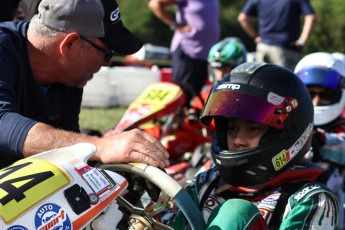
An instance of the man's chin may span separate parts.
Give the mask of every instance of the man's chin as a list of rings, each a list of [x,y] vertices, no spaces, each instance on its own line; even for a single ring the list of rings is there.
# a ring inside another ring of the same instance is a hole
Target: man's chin
[[[88,81],[84,81],[86,82],[79,82],[76,86],[77,88],[81,88],[85,87]]]
[[[75,86],[78,88],[82,88],[85,87],[88,82],[92,80],[93,76],[94,75],[91,75],[88,80],[83,81],[81,82],[77,82],[79,83]]]

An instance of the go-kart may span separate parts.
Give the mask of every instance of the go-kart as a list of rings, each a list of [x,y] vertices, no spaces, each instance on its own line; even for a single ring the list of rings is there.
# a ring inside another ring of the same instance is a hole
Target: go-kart
[[[20,160],[10,166],[0,170],[0,229],[12,230],[16,229],[25,230],[38,229],[42,230],[59,229],[143,229],[172,229],[167,225],[159,222],[159,215],[167,206],[169,202],[174,202],[184,214],[192,229],[204,229],[205,223],[196,205],[181,186],[161,169],[139,163],[123,164],[100,164],[93,168],[87,164],[87,160],[97,150],[93,144],[82,143],[72,146],[44,152],[31,157]]]
[[[129,106],[120,120],[111,131],[118,132],[126,131],[134,128],[138,128],[150,134],[159,140],[168,151],[170,155],[170,161],[171,167],[165,169],[167,173],[177,179],[183,180],[186,170],[192,167],[195,168],[201,167],[204,161],[200,159],[210,159],[203,154],[208,151],[204,150],[211,141],[212,135],[208,128],[198,121],[198,114],[190,114],[188,109],[185,105],[185,93],[180,86],[171,82],[157,82],[149,85]],[[203,150],[201,153],[199,150]]]

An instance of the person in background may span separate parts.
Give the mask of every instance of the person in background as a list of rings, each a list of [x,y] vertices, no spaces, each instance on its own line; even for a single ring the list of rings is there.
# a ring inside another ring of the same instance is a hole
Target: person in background
[[[0,5],[0,22],[9,21],[11,21],[15,19],[17,15],[18,11],[19,3],[21,0],[1,0]]]
[[[273,63],[288,68],[293,71],[297,63],[300,59],[300,54],[303,48],[308,41],[314,29],[316,22],[316,14],[310,3],[310,0],[286,0],[282,1],[270,0],[247,0],[247,1],[242,10],[238,16],[238,21],[246,33],[253,39],[256,44],[256,60],[259,61]],[[304,23],[301,31],[300,15],[304,15]],[[255,18],[257,21],[257,26],[255,23]]]
[[[240,39],[236,37],[226,37],[212,46],[209,53],[208,57],[209,75],[209,80],[211,84],[206,84],[202,89],[199,97],[194,97],[191,101],[191,106],[187,112],[187,117],[192,123],[198,121],[200,124],[199,119],[200,113],[204,107],[204,106],[211,91],[213,86],[219,83],[232,69],[241,64],[247,62],[247,52],[246,48]],[[206,147],[200,148],[200,152],[201,157],[198,162],[197,167],[192,167],[188,169],[186,175],[193,175],[187,178],[194,177],[194,175],[211,168],[214,164],[211,158],[209,151],[209,143],[204,143],[202,144]],[[210,136],[213,136],[215,129],[214,121],[209,127],[205,126]],[[194,151],[192,159],[197,157]]]
[[[223,79],[226,74],[230,73],[232,69],[241,64],[247,61],[247,50],[245,46],[239,38],[235,37],[226,37],[212,46],[209,53],[208,57],[209,71],[209,79],[211,83],[216,84]]]
[[[102,66],[109,66],[114,53],[132,54],[138,51],[143,45],[142,41],[126,28],[122,22],[119,8],[115,0],[41,0],[38,12],[30,21],[16,21],[0,23],[0,148],[1,160],[0,167],[6,166],[21,158],[27,157],[44,151],[67,146],[82,142],[92,143],[97,147],[97,151],[91,160],[106,163],[129,162],[141,162],[164,168],[169,165],[167,152],[160,142],[148,134],[136,129],[104,137],[89,136],[81,134],[78,122],[84,86]]]
[[[211,85],[205,85],[202,89],[201,94],[201,98],[196,97],[191,101],[192,108],[196,108],[202,110],[213,85],[217,84],[226,74],[230,73],[233,68],[247,61],[247,52],[246,48],[240,39],[236,37],[226,37],[212,46],[209,52],[208,57],[208,74]]]
[[[186,93],[186,105],[188,106],[193,96],[199,95],[200,91],[206,82],[208,74],[208,66],[207,59],[210,48],[219,40],[220,34],[220,26],[219,22],[220,12],[219,4],[218,0],[150,0],[148,5],[152,12],[174,32],[170,47],[172,54],[172,74],[171,81],[181,86]],[[176,6],[175,16],[170,15],[167,9],[170,6]]]
[[[304,159],[304,155],[310,148],[313,130],[313,105],[307,89],[301,80],[291,71],[283,67],[273,64],[257,62],[247,62],[236,67],[220,82],[214,86],[203,110],[200,117],[201,122],[208,126],[213,120],[217,129],[212,143],[211,151],[215,166],[209,170],[201,173],[187,186],[187,191],[198,204],[209,229],[335,229],[337,225],[338,213],[338,203],[335,194],[324,185],[324,176],[325,170],[312,162]],[[166,214],[161,217],[161,221],[170,225],[175,229],[183,229],[187,222],[182,213],[177,209],[167,209]]]
[[[18,8],[19,8],[20,16],[18,17],[22,20],[29,20],[35,15],[38,13],[38,7],[41,0],[20,0]]]
[[[307,55],[300,60],[296,67],[295,72],[307,87],[311,96],[314,107],[314,132],[312,144],[312,149],[306,156],[326,169],[334,179],[332,184],[327,186],[337,193],[339,204],[340,202],[339,219],[339,229],[345,228],[344,219],[344,209],[343,204],[345,203],[344,199],[343,180],[345,161],[345,120],[342,115],[345,107],[345,67],[344,63],[336,59],[332,54],[324,52],[316,52]]]
[[[345,54],[340,52],[335,52],[331,54],[333,55],[332,56],[343,63],[345,67]],[[345,116],[345,108],[342,115],[344,118]]]

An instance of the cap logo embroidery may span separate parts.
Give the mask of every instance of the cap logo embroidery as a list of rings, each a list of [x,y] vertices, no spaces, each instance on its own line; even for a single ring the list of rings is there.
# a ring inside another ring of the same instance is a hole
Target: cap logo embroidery
[[[112,21],[116,21],[120,19],[120,12],[118,7],[117,9],[115,9],[112,13],[111,11],[110,17],[111,22]]]

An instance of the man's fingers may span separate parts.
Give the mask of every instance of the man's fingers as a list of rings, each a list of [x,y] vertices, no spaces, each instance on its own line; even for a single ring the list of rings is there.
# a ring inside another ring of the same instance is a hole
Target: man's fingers
[[[161,142],[151,135],[141,130],[137,129],[132,130],[112,135],[108,133],[104,140],[111,140],[112,143],[117,143],[117,145],[111,144],[111,148],[100,148],[103,162],[111,163],[118,162],[139,162],[163,168],[169,166],[169,156],[168,152],[161,143]],[[116,142],[114,142],[116,138]]]
[[[168,157],[169,159],[169,154],[165,147],[161,144],[161,142],[154,137],[149,134],[145,133],[144,132],[145,137],[143,137],[147,140],[145,144],[150,151],[148,152],[159,152],[154,154],[156,155],[157,153],[160,158],[161,156],[161,160],[167,160]]]
[[[146,155],[141,152],[133,151],[131,154],[130,158],[131,158],[130,162],[136,162],[145,163],[149,165],[155,166],[156,167],[165,168],[169,166],[169,161],[167,160],[163,161],[158,159],[157,157],[151,156],[151,154]]]

